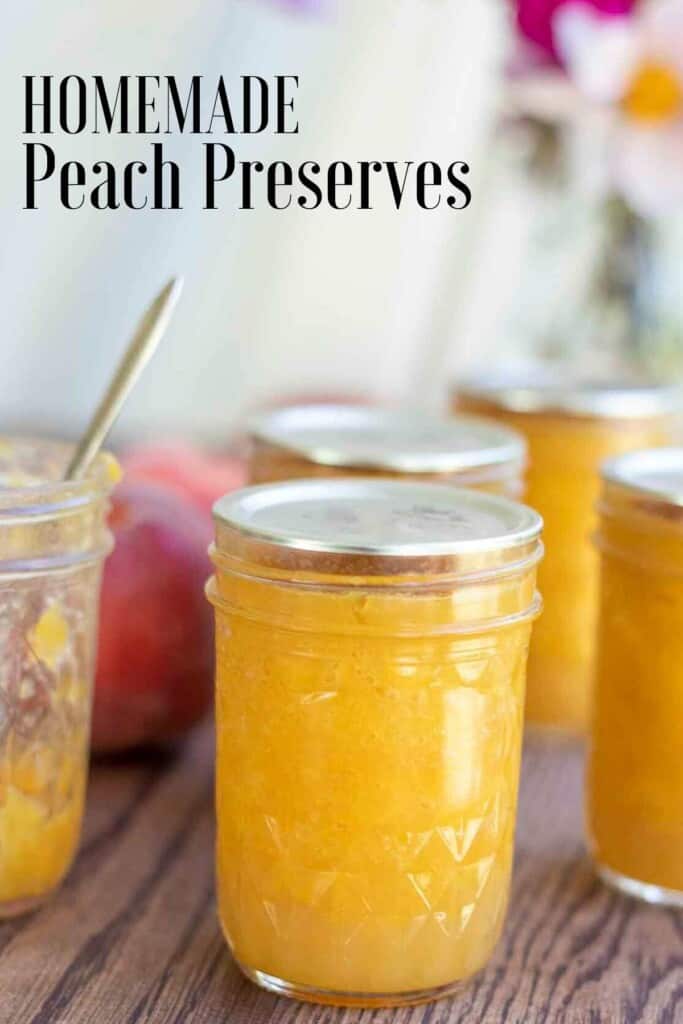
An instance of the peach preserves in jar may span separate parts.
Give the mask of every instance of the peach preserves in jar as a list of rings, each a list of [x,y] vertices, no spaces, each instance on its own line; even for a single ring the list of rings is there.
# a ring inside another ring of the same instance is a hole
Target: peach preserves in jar
[[[94,666],[101,564],[111,544],[106,525],[107,495],[118,473],[114,461],[102,455],[84,480],[73,483],[60,482],[71,453],[67,445],[0,438],[0,918],[22,913],[43,902],[62,880],[72,862],[79,841],[87,775],[91,691]]]
[[[666,448],[625,455],[606,464],[597,542],[601,558],[601,590],[594,717],[588,772],[588,825],[591,847],[601,876],[624,891],[649,900],[683,906],[683,449]]]
[[[670,388],[560,381],[555,374],[511,384],[472,382],[460,389],[457,405],[465,410],[493,416],[524,434],[530,448],[525,500],[542,514],[545,525],[546,556],[538,576],[544,598],[544,614],[535,632],[529,660],[527,720],[534,725],[575,734],[585,734],[589,722],[598,594],[598,559],[591,540],[596,524],[595,506],[599,495],[599,466],[605,459],[640,447],[651,447],[670,442],[674,428],[674,413],[680,402],[679,393]]]
[[[521,494],[523,473],[526,460],[526,446],[522,436],[497,423],[473,417],[440,417],[414,410],[401,410],[345,405],[311,405],[279,409],[255,418],[251,425],[250,482],[255,484],[303,478],[358,475],[438,481],[518,498]]]
[[[537,614],[536,568],[541,552],[539,515],[506,499],[431,483],[342,479],[292,482],[249,488],[216,504],[215,575],[208,588],[217,616],[217,850],[220,918],[227,939],[244,973],[266,988],[299,998],[339,1004],[382,1005],[424,1001],[454,991],[486,964],[500,935],[506,911],[513,852],[527,653],[532,623]]]

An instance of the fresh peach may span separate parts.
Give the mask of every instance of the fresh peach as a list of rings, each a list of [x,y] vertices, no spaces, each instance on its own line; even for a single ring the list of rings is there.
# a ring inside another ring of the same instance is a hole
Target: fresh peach
[[[159,482],[189,497],[204,511],[210,513],[213,503],[224,494],[243,485],[246,479],[246,470],[243,460],[233,455],[212,455],[184,441],[167,441],[137,445],[124,454],[121,460],[127,480],[149,480]]]
[[[188,498],[158,484],[136,481],[122,483],[113,494],[110,523],[117,544],[105,567],[102,591],[100,636],[93,721],[93,748],[100,753],[174,740],[202,718],[211,704],[213,684],[213,616],[203,591],[211,569],[207,551],[212,531],[210,517],[198,509]]]

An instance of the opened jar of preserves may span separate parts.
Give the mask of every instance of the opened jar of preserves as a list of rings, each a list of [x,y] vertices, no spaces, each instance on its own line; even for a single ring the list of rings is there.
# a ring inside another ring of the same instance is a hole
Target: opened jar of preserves
[[[279,409],[254,418],[250,426],[251,450],[249,468],[250,482],[254,484],[313,477],[372,476],[387,478],[413,478],[423,481],[438,481],[519,498],[526,459],[526,443],[519,434],[493,421],[463,416],[441,417],[414,410],[387,409],[348,405],[310,405]]]
[[[588,824],[590,844],[600,875],[616,888],[649,901],[683,905],[683,449],[666,448],[625,455],[606,464],[597,538],[601,559],[601,590],[595,704],[588,773]]]
[[[28,911],[41,904],[60,883],[74,858],[80,835],[87,776],[91,695],[95,660],[101,566],[112,542],[106,525],[107,497],[119,473],[112,457],[101,455],[82,482],[62,482],[71,452],[66,444],[16,439],[0,439],[0,919]]]
[[[220,919],[229,945],[246,975],[267,989],[298,998],[341,1005],[399,1005],[429,1000],[455,991],[486,964],[500,935],[506,912],[513,851],[528,643],[539,605],[535,571],[542,552],[540,519],[535,512],[501,497],[430,483],[344,479],[301,481],[249,488],[216,504],[215,575],[207,589],[216,613],[217,671],[217,865]]]
[[[457,409],[495,417],[524,435],[530,448],[525,500],[543,515],[547,554],[539,573],[539,584],[544,597],[544,614],[534,634],[529,663],[527,719],[532,725],[566,734],[585,735],[589,723],[598,595],[598,559],[591,540],[597,521],[595,508],[600,488],[599,466],[605,459],[639,448],[671,444],[681,406],[681,392],[669,387],[563,380],[553,373],[507,381],[472,380],[458,388],[455,401]]]

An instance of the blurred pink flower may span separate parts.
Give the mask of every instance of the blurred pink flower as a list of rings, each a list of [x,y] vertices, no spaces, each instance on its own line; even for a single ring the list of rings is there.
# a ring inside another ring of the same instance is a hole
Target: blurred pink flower
[[[530,66],[511,80],[509,94],[511,109],[541,121],[564,127],[570,140],[590,139],[599,180],[606,189],[622,197],[634,211],[647,218],[659,218],[683,209],[683,0],[662,0],[640,4],[632,17],[608,17],[584,0],[567,0],[556,6],[553,22],[553,42],[559,66]]]
[[[569,0],[513,0],[516,11],[517,25],[522,36],[538,46],[548,55],[557,60],[558,56],[554,26],[554,20],[558,11],[567,4]],[[579,0],[586,6],[606,17],[629,15],[636,5],[636,0]]]
[[[683,208],[683,0],[658,0],[652,4],[644,4],[633,19],[607,21],[575,3],[565,5],[555,18],[555,36],[568,79],[581,99],[603,113],[609,126],[607,160],[613,183],[618,192],[643,216],[659,217]]]

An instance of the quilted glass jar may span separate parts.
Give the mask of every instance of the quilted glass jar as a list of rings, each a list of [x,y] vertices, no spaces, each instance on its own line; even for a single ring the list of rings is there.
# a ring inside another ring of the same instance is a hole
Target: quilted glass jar
[[[221,500],[216,506],[215,576],[207,589],[216,611],[217,663],[217,857],[220,917],[228,943],[245,974],[268,989],[302,999],[346,1005],[390,1005],[421,1002],[453,992],[486,964],[501,933],[507,906],[516,812],[527,654],[532,622],[537,614],[536,567],[542,552],[538,514],[507,499],[439,485],[397,481],[323,480],[254,487]]]
[[[22,913],[44,902],[68,871],[79,842],[87,776],[91,695],[95,657],[101,565],[112,543],[106,525],[107,496],[119,472],[112,458],[101,455],[85,480],[69,484],[59,481],[69,460],[70,448],[56,443],[0,438],[0,918]]]
[[[525,500],[543,515],[547,553],[538,578],[544,598],[544,616],[534,634],[529,663],[527,720],[534,725],[564,733],[585,734],[589,722],[598,595],[598,559],[591,540],[597,521],[595,508],[600,489],[599,466],[606,458],[639,448],[662,445],[671,442],[682,397],[672,388],[574,382],[569,378],[559,384],[556,374],[517,382],[473,381],[457,390],[456,407],[494,417],[524,434],[530,448]]]
[[[438,481],[518,498],[521,494],[526,455],[525,442],[520,435],[497,423],[472,417],[439,417],[416,411],[386,409],[348,405],[312,405],[281,409],[256,417],[251,424],[250,482],[256,484],[301,478],[361,475]]]
[[[623,456],[606,464],[597,540],[602,566],[595,705],[588,773],[588,828],[593,855],[603,878],[623,891],[651,901],[683,905],[683,449],[665,448]]]

